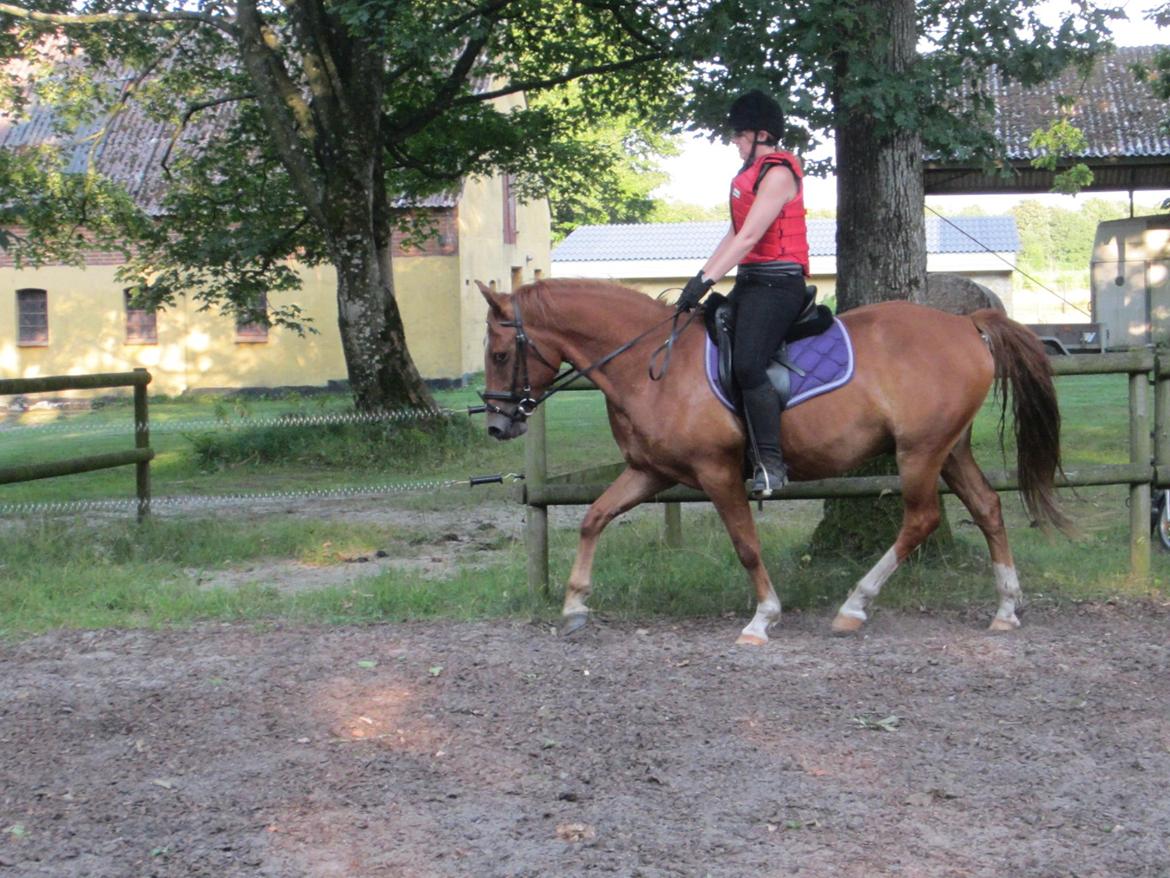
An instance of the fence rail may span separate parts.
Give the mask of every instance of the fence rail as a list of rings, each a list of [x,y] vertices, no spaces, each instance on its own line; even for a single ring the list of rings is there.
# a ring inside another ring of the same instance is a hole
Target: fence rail
[[[1126,464],[1070,466],[1056,483],[1062,487],[1125,485],[1129,488],[1130,540],[1130,565],[1132,576],[1145,578],[1150,574],[1150,526],[1151,486],[1170,487],[1170,352],[1146,349],[1127,352],[1051,357],[1052,372],[1058,376],[1114,374],[1128,375],[1130,460]],[[525,484],[516,486],[515,498],[526,506],[525,536],[528,555],[528,588],[545,594],[549,589],[548,550],[548,506],[585,505],[593,503],[624,468],[622,463],[590,468],[582,472],[553,476],[548,475],[545,411],[541,406],[529,420],[526,442]],[[866,497],[902,492],[898,476],[861,476],[790,483],[769,500]],[[708,501],[704,492],[678,485],[646,501],[666,505],[666,541],[674,546],[681,542],[680,503]],[[998,491],[1019,490],[1015,469],[984,471],[992,487]],[[597,390],[591,382],[576,381],[566,390]],[[1151,425],[1150,382],[1154,382],[1154,417]],[[940,492],[950,492],[940,479]]]
[[[0,379],[0,396],[57,392],[65,390],[134,387],[134,449],[37,464],[24,463],[0,468],[0,484],[9,484],[66,475],[70,475],[133,464],[136,470],[137,517],[140,522],[150,513],[150,477],[149,464],[155,455],[150,445],[147,387],[152,376],[144,369],[136,369],[130,372],[41,377],[22,379]]]

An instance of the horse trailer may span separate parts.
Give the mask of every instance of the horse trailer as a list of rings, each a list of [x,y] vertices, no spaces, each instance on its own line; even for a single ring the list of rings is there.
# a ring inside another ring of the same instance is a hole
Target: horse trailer
[[[1091,321],[1101,326],[1106,350],[1119,350],[1155,345],[1170,345],[1170,215],[1153,215],[1106,221],[1098,224],[1090,265]]]

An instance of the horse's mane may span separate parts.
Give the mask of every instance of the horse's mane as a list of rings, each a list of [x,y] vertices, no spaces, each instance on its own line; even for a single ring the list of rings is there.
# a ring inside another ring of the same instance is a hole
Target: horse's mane
[[[518,288],[513,294],[520,306],[525,321],[532,321],[553,329],[563,330],[573,328],[564,321],[571,319],[560,306],[566,296],[596,299],[599,312],[606,314],[620,314],[627,323],[634,324],[662,319],[669,310],[669,306],[637,290],[612,282],[588,279],[542,279]]]

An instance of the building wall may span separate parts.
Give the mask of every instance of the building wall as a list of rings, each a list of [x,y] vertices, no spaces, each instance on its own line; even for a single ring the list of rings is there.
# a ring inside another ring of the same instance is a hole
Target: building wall
[[[459,364],[464,377],[483,369],[483,345],[487,307],[475,282],[479,281],[509,293],[516,286],[550,275],[551,219],[547,201],[518,202],[516,212],[516,244],[504,243],[504,193],[502,176],[467,181],[459,210],[460,248],[458,275],[453,289],[458,290],[460,314]]]
[[[235,320],[212,312],[201,312],[198,305],[181,296],[174,306],[157,313],[157,344],[127,343],[122,285],[115,280],[116,266],[52,266],[34,270],[0,269],[0,376],[9,378],[125,371],[141,367],[152,372],[152,393],[178,394],[190,389],[252,386],[315,385],[346,376],[336,324],[335,288],[332,269],[301,269],[304,286],[296,300],[320,332],[303,336],[272,326],[265,342],[237,340]],[[17,342],[15,290],[29,287],[47,290],[49,341],[46,346],[19,346]]]
[[[292,296],[318,333],[301,335],[273,326],[265,342],[237,341],[234,319],[211,312],[200,312],[197,304],[180,298],[175,307],[157,314],[158,344],[126,344],[122,286],[114,279],[118,261],[107,254],[92,254],[85,268],[58,266],[18,270],[0,256],[0,378],[124,371],[142,366],[152,372],[152,393],[178,394],[193,389],[322,385],[347,376],[337,323],[336,276],[331,266],[300,267],[304,288]],[[522,283],[535,279],[537,269],[547,276],[550,250],[550,219],[546,201],[516,205],[517,243],[503,243],[503,191],[500,177],[467,183],[458,208],[435,211],[436,239],[418,251],[396,246],[393,264],[396,293],[412,358],[424,378],[457,382],[482,368],[485,305],[473,279],[496,280],[498,289],[509,290],[514,267]],[[44,347],[17,346],[16,289],[41,288],[48,292],[50,342]]]
[[[394,274],[396,293],[403,321],[408,350],[421,375],[429,379],[451,380],[459,378],[463,372],[460,356],[460,341],[462,333],[462,311],[458,293],[459,259],[457,254],[450,256],[399,257],[394,260]]]

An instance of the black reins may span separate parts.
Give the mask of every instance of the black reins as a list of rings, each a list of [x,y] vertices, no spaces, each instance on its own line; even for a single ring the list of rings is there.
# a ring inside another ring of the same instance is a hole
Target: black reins
[[[561,372],[546,359],[525,332],[519,301],[513,298],[514,320],[500,321],[498,325],[515,330],[515,343],[516,347],[511,388],[508,392],[486,391],[478,393],[484,404],[482,410],[507,417],[513,422],[527,420],[539,405],[574,381],[587,376],[638,344],[648,336],[668,322],[672,322],[671,334],[652,354],[649,368],[650,380],[659,381],[667,372],[674,342],[700,312],[693,310],[681,327],[677,324],[682,313],[676,310],[669,316],[585,368],[578,368],[570,362],[570,368]],[[537,359],[554,373],[554,377],[545,391],[537,398],[533,398],[527,363],[529,348]],[[661,371],[655,374],[654,365],[658,356],[664,349],[666,353]],[[512,403],[514,407],[510,413],[496,405],[494,401]],[[516,389],[518,385],[522,388],[518,394]]]

